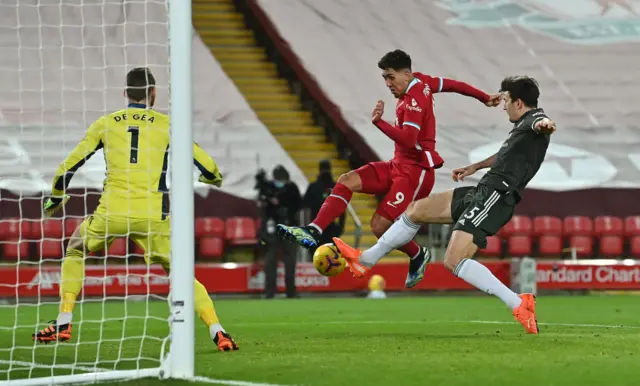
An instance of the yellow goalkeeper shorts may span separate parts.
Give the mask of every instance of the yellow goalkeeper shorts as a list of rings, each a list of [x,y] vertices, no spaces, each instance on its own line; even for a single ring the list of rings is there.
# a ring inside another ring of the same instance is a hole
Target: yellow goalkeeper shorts
[[[115,238],[127,236],[145,251],[144,257],[147,264],[159,263],[168,273],[170,266],[170,219],[161,220],[157,219],[140,219],[115,216],[106,216],[99,214],[94,214],[85,219],[79,229],[80,235],[88,251],[97,252],[108,249]]]

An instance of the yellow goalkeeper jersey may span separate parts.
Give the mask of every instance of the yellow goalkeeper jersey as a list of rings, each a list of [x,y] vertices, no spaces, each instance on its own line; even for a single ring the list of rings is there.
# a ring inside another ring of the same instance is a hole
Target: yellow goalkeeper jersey
[[[89,128],[84,138],[58,168],[53,181],[52,196],[62,196],[75,172],[99,149],[103,149],[106,166],[106,175],[103,192],[96,213],[112,216],[140,218],[165,219],[168,213],[168,191],[166,179],[170,136],[170,120],[168,116],[150,109],[142,104],[130,104],[127,108],[99,118]],[[215,162],[204,150],[194,143],[194,164],[207,179],[211,180],[220,173]]]

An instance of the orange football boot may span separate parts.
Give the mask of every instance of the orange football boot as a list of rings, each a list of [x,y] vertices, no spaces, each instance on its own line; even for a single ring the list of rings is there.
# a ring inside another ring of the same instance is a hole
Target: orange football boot
[[[65,342],[71,339],[72,326],[70,323],[58,326],[56,320],[51,320],[53,321],[49,321],[49,326],[41,330],[36,333],[32,334],[32,340],[36,340],[39,342],[47,344],[50,342],[55,341]]]
[[[345,260],[350,270],[356,278],[362,278],[371,270],[368,268],[359,263],[359,258],[362,254],[362,251],[349,246],[343,241],[340,238],[334,237],[333,240],[336,246]]]
[[[225,332],[221,331],[217,331],[214,341],[220,351],[228,351],[239,350],[239,347],[231,336]]]
[[[514,310],[513,314],[516,320],[522,324],[522,325],[529,334],[538,334],[539,330],[535,313],[536,302],[534,294],[522,294],[518,296],[522,299],[521,305]]]

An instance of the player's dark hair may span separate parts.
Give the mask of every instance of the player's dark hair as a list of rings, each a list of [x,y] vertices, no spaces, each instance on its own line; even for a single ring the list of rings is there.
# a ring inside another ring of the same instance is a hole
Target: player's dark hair
[[[410,56],[405,52],[401,50],[397,49],[386,54],[380,59],[378,63],[378,67],[382,70],[392,69],[397,71],[405,69],[411,70],[411,64],[412,64]]]
[[[537,81],[533,78],[526,76],[512,76],[506,78],[502,81],[500,91],[503,92],[509,92],[512,100],[520,99],[527,107],[534,108],[538,108],[538,99],[540,95],[539,87]]]
[[[151,89],[155,88],[155,78],[149,69],[145,67],[139,67],[131,70],[127,75],[127,84],[126,93],[127,97],[136,102],[142,101],[148,99],[150,94]]]

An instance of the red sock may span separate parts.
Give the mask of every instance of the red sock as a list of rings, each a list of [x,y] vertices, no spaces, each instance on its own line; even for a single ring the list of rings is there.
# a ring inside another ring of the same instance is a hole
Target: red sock
[[[416,242],[412,240],[412,241],[400,248],[398,249],[408,255],[412,259],[417,256],[420,251],[420,247]]]
[[[337,218],[343,214],[346,209],[348,204],[352,197],[353,192],[349,188],[342,184],[336,184],[332,191],[331,195],[327,197],[320,209],[318,214],[311,224],[323,230]]]

